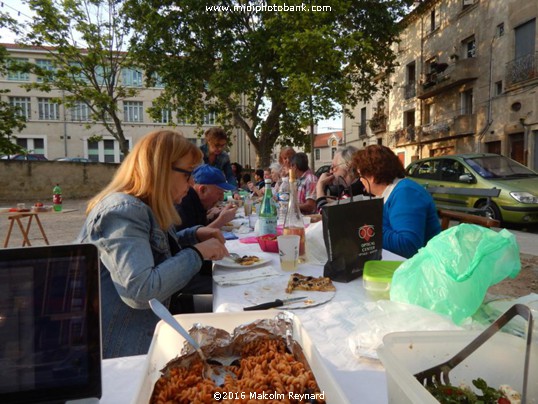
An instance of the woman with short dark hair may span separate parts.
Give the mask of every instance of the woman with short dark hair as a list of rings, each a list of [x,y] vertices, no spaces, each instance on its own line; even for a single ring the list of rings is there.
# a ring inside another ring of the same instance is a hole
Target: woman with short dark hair
[[[440,224],[433,198],[422,186],[409,179],[405,178],[405,170],[401,161],[388,147],[380,145],[371,145],[357,152],[353,159],[353,167],[357,172],[367,192],[378,197],[384,197],[383,222],[383,248],[394,253],[407,258],[411,257],[433,237],[441,231]]]

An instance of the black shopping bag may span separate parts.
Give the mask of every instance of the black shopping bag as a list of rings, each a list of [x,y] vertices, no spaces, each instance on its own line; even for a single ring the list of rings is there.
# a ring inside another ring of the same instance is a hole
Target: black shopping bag
[[[382,253],[382,230],[383,198],[362,199],[358,201],[356,197],[352,199],[339,200],[336,204],[324,206],[321,211],[323,224],[323,236],[328,256],[328,260],[324,267],[324,275],[338,282],[348,282],[361,276],[366,261],[373,260],[380,260]]]

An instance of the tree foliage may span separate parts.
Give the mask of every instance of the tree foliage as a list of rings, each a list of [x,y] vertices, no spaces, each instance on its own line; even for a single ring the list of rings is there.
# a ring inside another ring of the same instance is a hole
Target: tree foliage
[[[261,157],[260,165],[266,166],[275,142],[292,144],[305,143],[304,130],[310,121],[335,115],[340,109],[334,105],[350,106],[344,112],[349,115],[359,100],[368,101],[376,91],[386,89],[386,83],[376,79],[381,74],[389,74],[395,67],[395,57],[390,47],[398,38],[397,22],[410,0],[325,0],[321,2],[301,2],[294,0],[253,1],[235,0],[126,0],[125,13],[134,29],[132,43],[138,57],[147,69],[158,73],[167,87],[160,100],[161,106],[169,106],[178,112],[179,118],[199,122],[208,110],[216,111],[220,123],[229,123],[243,129]]]
[[[25,118],[18,112],[20,112],[18,108],[11,105],[7,102],[1,99],[0,104],[0,154],[5,154],[9,155],[21,152],[23,148],[12,141],[15,137],[13,134],[15,130],[21,131],[25,126]],[[15,32],[17,30],[16,23],[10,16],[4,13],[0,12],[0,28],[9,28]],[[5,75],[8,73],[7,68],[8,52],[4,47],[0,47],[0,75]],[[6,94],[10,91],[5,89],[0,90],[0,94]]]
[[[56,98],[55,102],[64,104],[69,108],[81,103],[86,104],[90,111],[92,121],[101,123],[108,133],[118,140],[121,152],[126,156],[129,151],[129,145],[124,135],[119,107],[120,101],[138,94],[138,88],[124,86],[121,81],[122,69],[134,68],[127,46],[128,29],[123,23],[123,19],[120,13],[121,0],[29,0],[29,6],[37,16],[28,25],[26,34],[21,41],[25,45],[39,47],[47,52],[53,63],[53,69],[34,64],[27,67],[42,79],[24,86],[45,91],[56,89],[63,90],[63,96]],[[93,133],[98,136],[102,134]]]

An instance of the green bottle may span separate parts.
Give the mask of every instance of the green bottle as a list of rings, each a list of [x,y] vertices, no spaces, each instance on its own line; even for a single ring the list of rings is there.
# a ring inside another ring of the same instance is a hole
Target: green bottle
[[[54,211],[58,212],[62,211],[62,191],[58,183],[56,185],[53,189],[53,205]]]
[[[267,234],[277,234],[277,209],[272,196],[271,179],[265,179],[265,191],[263,199],[260,206],[260,211],[258,214],[258,235],[261,236]]]

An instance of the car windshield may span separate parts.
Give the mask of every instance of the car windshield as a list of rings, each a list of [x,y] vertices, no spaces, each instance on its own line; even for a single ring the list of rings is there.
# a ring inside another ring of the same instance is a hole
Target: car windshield
[[[488,179],[502,179],[521,178],[538,177],[538,174],[537,174],[526,167],[510,159],[503,156],[481,156],[483,157],[467,158],[465,159],[466,163],[470,165],[481,177]]]

